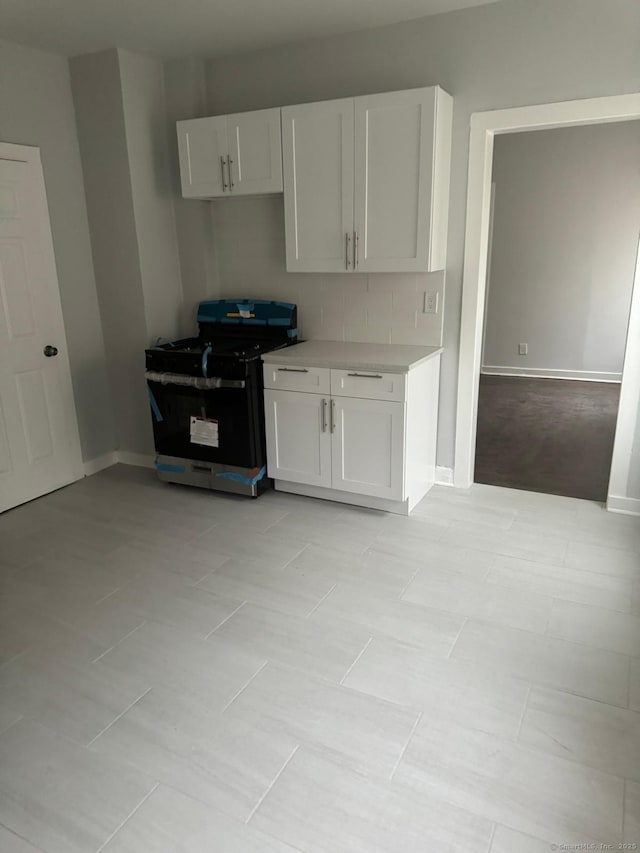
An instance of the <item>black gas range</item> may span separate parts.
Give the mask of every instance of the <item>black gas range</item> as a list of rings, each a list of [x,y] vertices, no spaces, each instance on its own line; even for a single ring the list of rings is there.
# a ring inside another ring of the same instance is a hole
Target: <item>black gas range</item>
[[[261,300],[211,300],[200,303],[197,316],[199,335],[146,349],[146,377],[153,422],[157,472],[160,479],[256,497],[267,488],[262,366],[260,355],[297,342],[297,307],[290,303]]]

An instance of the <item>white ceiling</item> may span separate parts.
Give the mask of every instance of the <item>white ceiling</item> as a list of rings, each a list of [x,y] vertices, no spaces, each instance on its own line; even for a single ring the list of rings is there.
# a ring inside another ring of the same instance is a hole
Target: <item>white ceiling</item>
[[[498,0],[0,0],[0,34],[2,38],[71,56],[116,46],[164,59],[189,55],[212,56],[229,54],[414,19],[424,16],[492,3]]]

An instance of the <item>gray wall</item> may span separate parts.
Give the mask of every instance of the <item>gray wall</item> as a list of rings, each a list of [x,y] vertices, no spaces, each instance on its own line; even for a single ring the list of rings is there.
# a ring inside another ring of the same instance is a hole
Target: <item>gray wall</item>
[[[163,64],[144,57],[115,49],[74,58],[70,62],[81,154],[86,186],[91,237],[114,408],[118,451],[145,455],[153,452],[151,421],[144,379],[144,349],[160,337],[172,339],[182,332],[183,299],[171,179]]]
[[[144,347],[148,344],[143,292],[124,116],[118,51],[110,51],[78,57],[70,61],[73,92],[86,190],[92,247],[113,404],[117,449],[135,453],[149,453],[152,449],[151,425],[144,380]]]
[[[217,114],[440,83],[454,98],[454,124],[447,288],[438,465],[453,465],[455,407],[468,156],[469,116],[474,111],[634,91],[640,87],[639,41],[640,5],[634,0],[562,0],[514,0],[400,24],[248,54],[213,60],[207,63],[208,110]],[[281,228],[282,211],[277,200],[252,202],[254,223],[267,223],[271,233]],[[217,219],[224,217],[225,241],[233,242],[234,226],[242,201],[232,201]],[[308,286],[316,292],[325,287],[334,291],[337,278],[310,276]],[[243,242],[236,242],[235,259],[248,250]],[[245,280],[245,290],[256,282]]]
[[[166,133],[166,113],[163,69],[161,64],[148,58],[119,50],[120,75],[129,169],[145,310],[148,344],[160,337],[172,339],[179,335],[182,295],[171,182],[169,175],[169,154]]]
[[[640,224],[640,121],[510,134],[496,137],[494,151],[495,207],[483,365],[523,369],[560,370],[612,374],[609,378],[621,377]],[[528,356],[518,356],[518,342],[528,343]]]
[[[170,176],[174,199],[174,211],[183,294],[182,329],[184,334],[193,333],[197,303],[205,298],[213,298],[219,294],[218,262],[217,258],[218,234],[212,234],[211,204],[182,199],[181,193],[176,126],[178,120],[207,116],[204,62],[197,59],[185,59],[165,63],[165,93],[168,124],[168,140],[170,163]]]
[[[67,61],[63,57],[0,41],[0,141],[40,146],[44,173],[75,400],[84,461],[96,458],[113,450],[115,443],[103,339],[90,246],[83,181]]]

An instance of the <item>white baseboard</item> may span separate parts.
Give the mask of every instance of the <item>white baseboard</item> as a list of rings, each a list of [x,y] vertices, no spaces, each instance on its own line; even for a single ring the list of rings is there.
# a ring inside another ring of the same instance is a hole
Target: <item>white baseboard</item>
[[[606,506],[608,511],[627,515],[640,516],[640,499],[627,497],[615,496],[608,496]]]
[[[118,461],[117,453],[114,451],[95,458],[84,463],[84,476],[90,476],[116,464]]]
[[[617,383],[622,381],[622,373],[591,371],[579,371],[560,369],[483,365],[481,369],[481,374],[488,375],[513,376],[535,378],[566,379],[572,380]]]
[[[124,451],[117,451],[117,460],[119,463],[138,467],[153,468],[155,461],[155,454],[143,454]]]
[[[84,465],[84,476],[90,476],[100,471],[119,463],[139,467],[154,468],[155,456],[151,455],[134,453],[123,451],[113,451],[102,456],[85,462]]]
[[[437,466],[435,474],[435,483],[438,485],[444,485],[453,486],[454,483],[453,478],[453,469],[451,468],[441,466]]]

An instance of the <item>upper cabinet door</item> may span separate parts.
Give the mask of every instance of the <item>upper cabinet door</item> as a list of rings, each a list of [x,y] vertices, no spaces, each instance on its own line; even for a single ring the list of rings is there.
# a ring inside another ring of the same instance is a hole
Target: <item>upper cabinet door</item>
[[[228,151],[230,159],[231,193],[236,195],[259,194],[283,191],[282,169],[281,124],[280,108],[275,108],[227,116]]]
[[[436,180],[436,169],[446,169],[446,186],[448,199],[448,155],[445,163],[439,162],[441,143],[436,144],[437,104],[441,90],[432,87],[427,88],[355,98],[355,214],[356,268],[362,272],[396,272],[431,271],[445,266],[443,254],[433,242],[434,226],[446,233],[447,212],[434,189],[440,191],[442,182],[440,174]]]
[[[185,198],[209,198],[229,194],[228,175],[226,161],[228,152],[226,115],[177,122],[177,127],[182,193]]]
[[[285,219],[286,239],[286,265],[288,271],[343,272],[351,270],[353,265],[352,233],[353,229],[354,145],[354,103],[352,98],[333,101],[282,108]]]

